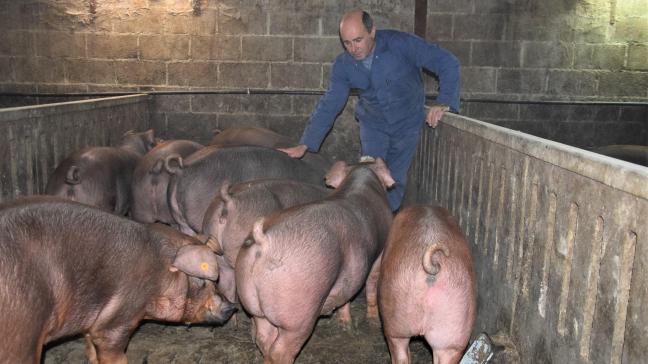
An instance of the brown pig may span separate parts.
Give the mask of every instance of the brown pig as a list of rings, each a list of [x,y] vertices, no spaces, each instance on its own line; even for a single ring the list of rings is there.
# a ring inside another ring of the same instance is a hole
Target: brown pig
[[[332,191],[324,187],[289,179],[261,179],[248,182],[243,182],[232,185],[225,184],[221,187],[220,195],[213,199],[204,217],[202,232],[208,239],[208,244],[214,244],[216,250],[222,253],[218,258],[220,272],[217,288],[230,302],[236,302],[235,291],[234,270],[238,253],[246,238],[249,234],[255,221],[274,212],[300,204],[315,201],[325,197]]]
[[[200,232],[205,213],[214,197],[217,196],[223,183],[227,181],[234,183],[266,178],[273,178],[292,179],[315,184],[321,183],[327,170],[313,168],[300,160],[292,158],[282,152],[269,148],[253,146],[225,147],[208,146],[194,153],[185,159],[175,156],[168,156],[165,162],[167,171],[173,175],[169,181],[168,192],[168,203],[173,219],[184,233],[194,235]]]
[[[286,209],[261,219],[254,224],[252,233],[241,249],[236,262],[235,274],[237,291],[242,305],[253,317],[256,333],[256,342],[262,353],[266,363],[292,363],[312,332],[318,316],[329,314],[338,307],[338,318],[341,324],[348,327],[351,319],[349,301],[367,283],[367,301],[375,307],[375,285],[379,264],[378,260],[392,220],[392,213],[387,201],[386,188],[394,183],[384,162],[379,159],[374,163],[350,167],[343,162],[336,162],[327,175],[327,184],[337,188],[331,195],[322,200]]]
[[[383,253],[378,286],[378,303],[384,329],[393,363],[403,364],[410,363],[409,341],[412,336],[423,335],[432,349],[435,364],[458,363],[469,340],[475,319],[476,303],[476,293],[473,263],[469,247],[458,225],[446,209],[432,206],[412,206],[402,210],[395,218]]]
[[[86,337],[86,353],[91,363],[127,363],[125,351],[131,335],[143,319],[183,322],[222,323],[231,316],[234,306],[216,295],[213,280],[217,279],[218,269],[214,253],[199,241],[164,225],[144,225],[90,206],[55,197],[30,197],[0,205],[0,318],[0,363],[40,363],[43,345],[60,338],[83,333]]]
[[[131,182],[133,170],[141,157],[156,145],[153,129],[141,133],[129,132],[125,134],[121,145],[117,147],[90,147],[84,148],[70,155],[59,164],[49,179],[46,188],[46,194],[58,196],[97,207],[123,215],[129,211],[131,203]]]
[[[224,147],[239,146],[261,146],[271,148],[283,148],[295,146],[297,143],[286,136],[275,132],[269,129],[260,127],[233,127],[222,130],[214,129],[214,135],[209,145]],[[330,168],[330,163],[318,153],[307,152],[301,159],[312,167],[320,169],[326,169]]]

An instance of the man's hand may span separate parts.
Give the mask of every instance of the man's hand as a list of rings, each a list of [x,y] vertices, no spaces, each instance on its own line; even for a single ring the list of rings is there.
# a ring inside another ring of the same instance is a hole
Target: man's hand
[[[426,118],[426,122],[429,127],[436,128],[436,127],[446,111],[449,111],[449,107],[445,105],[434,105],[428,108],[428,112]]]
[[[276,148],[276,149],[285,153],[289,155],[290,157],[295,158],[302,158],[306,152],[307,150],[307,146],[303,144],[301,144],[296,146],[287,148]]]

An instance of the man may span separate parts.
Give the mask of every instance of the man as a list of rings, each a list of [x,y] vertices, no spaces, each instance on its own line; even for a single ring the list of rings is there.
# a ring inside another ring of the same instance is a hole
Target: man
[[[393,211],[398,210],[404,196],[407,173],[415,152],[424,119],[430,127],[435,127],[446,111],[458,112],[459,105],[460,67],[458,60],[451,53],[412,34],[391,30],[376,30],[369,14],[357,8],[345,14],[340,22],[340,38],[346,50],[335,59],[328,89],[320,100],[305,129],[299,145],[281,150],[295,158],[301,158],[307,150],[314,152],[318,151],[324,138],[332,127],[336,117],[345,105],[351,89],[359,89],[360,95],[355,114],[360,123],[360,135],[362,155],[381,158],[385,160],[397,184],[388,194],[389,203]],[[436,103],[425,112],[425,94],[421,73],[423,67],[439,76],[440,91]]]

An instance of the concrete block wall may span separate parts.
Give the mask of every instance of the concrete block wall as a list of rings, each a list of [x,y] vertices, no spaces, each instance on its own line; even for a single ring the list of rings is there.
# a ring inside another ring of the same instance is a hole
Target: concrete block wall
[[[554,0],[529,2],[501,0],[430,0],[428,4],[427,30],[426,37],[453,51],[462,62],[462,95],[466,98],[484,98],[506,100],[648,101],[648,14],[645,1],[610,1],[606,0],[574,1]]]
[[[395,1],[388,4],[364,1],[351,4],[329,1],[202,0],[196,1],[158,0],[117,1],[28,1],[4,2],[0,7],[0,16],[5,20],[0,25],[0,80],[0,90],[10,92],[94,92],[247,88],[271,88],[324,89],[331,61],[342,49],[337,35],[339,16],[353,6],[363,6],[372,11],[379,25],[409,31],[413,29],[413,4],[409,1]]]
[[[499,0],[436,0],[428,2],[428,10],[426,38],[452,51],[460,59],[462,66],[462,98],[474,101],[462,103],[462,114],[545,138],[580,147],[589,147],[610,144],[648,144],[648,21],[647,3],[643,1],[569,1],[555,0],[530,2]],[[608,102],[612,101],[644,103],[637,105],[585,105],[578,102]],[[437,86],[433,78],[428,78],[428,87],[432,92]],[[562,102],[562,104],[544,104],[548,100]]]
[[[378,27],[414,31],[414,0],[389,1],[361,0],[357,2],[261,0],[142,0],[128,1],[27,0],[0,3],[0,93],[84,93],[253,89],[322,91],[326,89],[332,60],[342,50],[337,34],[340,14],[353,7],[363,7],[372,13]],[[587,147],[612,143],[648,145],[648,50],[648,15],[642,7],[646,1],[583,0],[532,2],[501,0],[427,0],[427,38],[452,51],[462,63],[462,114],[573,145]],[[288,97],[292,110],[241,109],[217,113],[241,114],[233,118],[245,119],[249,113],[294,116],[300,130],[312,109],[301,110],[313,104],[310,100],[299,105],[296,97]],[[50,97],[18,98],[0,95],[0,106],[61,101]],[[633,102],[644,104],[607,106],[556,105],[539,103],[548,100],[566,102]],[[182,117],[177,109],[170,120],[206,120],[192,108]],[[437,87],[435,77],[424,75],[429,94],[435,94]],[[171,104],[182,104],[186,99],[181,96]],[[252,107],[259,102],[243,101]]]

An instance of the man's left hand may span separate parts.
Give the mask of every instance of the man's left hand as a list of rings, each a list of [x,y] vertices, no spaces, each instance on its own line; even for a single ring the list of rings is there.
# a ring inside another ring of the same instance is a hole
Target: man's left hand
[[[445,105],[434,105],[428,108],[428,112],[426,118],[426,122],[429,127],[436,128],[436,127],[446,111],[449,111],[449,107]]]

